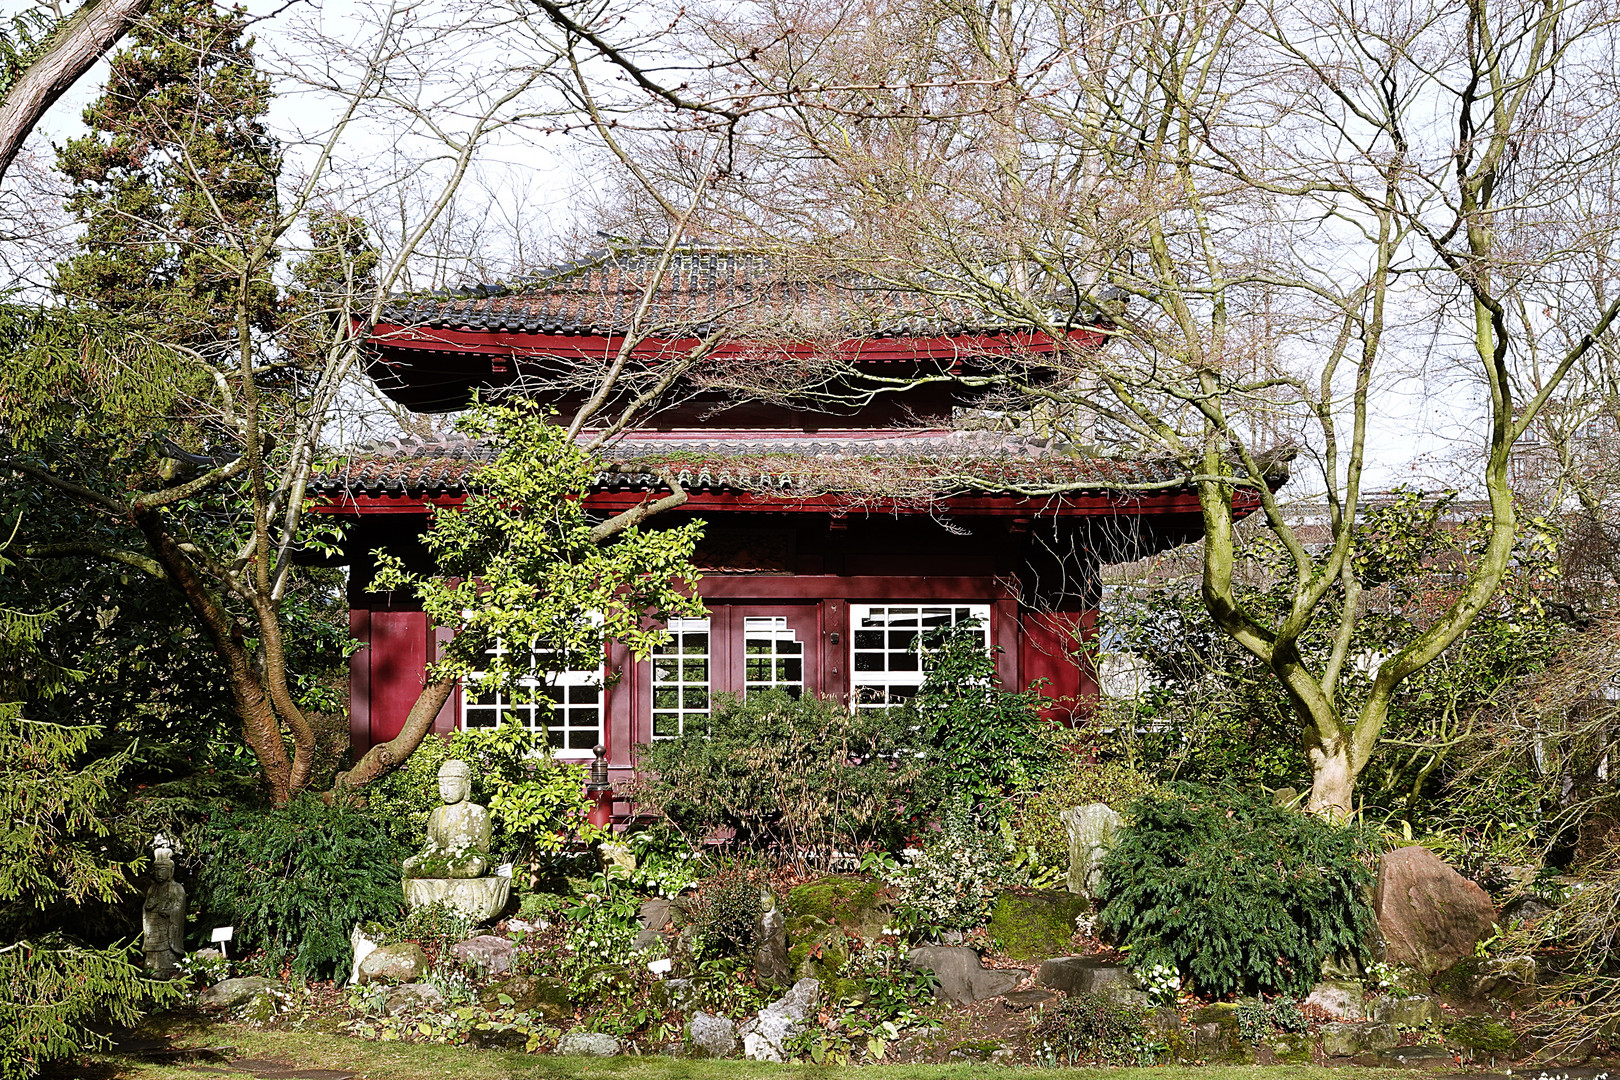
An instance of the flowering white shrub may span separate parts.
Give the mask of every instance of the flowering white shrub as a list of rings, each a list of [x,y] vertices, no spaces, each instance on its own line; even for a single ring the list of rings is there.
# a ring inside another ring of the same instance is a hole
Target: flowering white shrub
[[[1174,967],[1165,963],[1155,963],[1146,967],[1135,969],[1134,973],[1143,990],[1158,1005],[1173,1005],[1179,995],[1182,985],[1180,975]]]
[[[940,830],[920,852],[910,853],[899,870],[885,876],[895,897],[898,921],[931,937],[941,931],[967,930],[986,922],[997,890],[1025,885],[1028,877],[1013,865],[1014,849],[1002,833],[981,829],[965,807],[948,812]]]

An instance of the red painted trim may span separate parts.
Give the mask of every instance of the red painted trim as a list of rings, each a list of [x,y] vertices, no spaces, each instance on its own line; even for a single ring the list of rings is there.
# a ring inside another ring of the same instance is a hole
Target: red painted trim
[[[792,576],[706,575],[698,580],[698,592],[702,598],[728,601],[781,599],[879,601],[963,601],[992,602],[1010,598],[1016,602],[1015,586],[1007,580],[989,577],[909,577],[812,575]],[[842,617],[847,620],[847,603]]]
[[[777,497],[763,494],[693,491],[681,510],[689,512],[783,512],[859,514],[870,516],[933,516],[944,513],[989,517],[1047,517],[1185,514],[1202,512],[1197,495],[1179,488],[1164,492],[1123,492],[1075,493],[1036,498],[1021,496],[948,496],[931,503],[867,500],[837,495],[808,496],[803,498]],[[328,497],[312,502],[309,508],[315,512],[346,516],[426,513],[428,506],[454,508],[464,504],[466,496],[425,496],[406,493],[382,493]],[[612,514],[653,500],[658,495],[644,492],[600,492],[587,496],[587,507]],[[1244,516],[1260,506],[1259,494],[1240,492],[1233,494],[1234,511]]]
[[[1042,333],[1015,333],[920,337],[853,338],[830,344],[804,341],[777,345],[744,339],[722,343],[709,355],[760,360],[832,355],[845,362],[891,362],[970,359],[989,355],[1049,355],[1061,349],[1054,338]],[[616,356],[624,341],[623,336],[579,335],[445,329],[378,323],[367,343],[380,354],[374,363],[387,365],[387,353],[449,353],[470,358],[487,358],[503,366],[514,361],[560,360],[607,361]],[[691,352],[702,344],[699,338],[647,339],[633,346],[629,354],[639,359],[669,359]],[[1068,340],[1081,349],[1101,346],[1104,336],[1092,328],[1081,328],[1069,331]]]

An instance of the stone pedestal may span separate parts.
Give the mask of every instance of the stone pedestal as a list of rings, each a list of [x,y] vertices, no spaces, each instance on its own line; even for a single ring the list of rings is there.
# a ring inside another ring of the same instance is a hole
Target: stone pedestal
[[[445,902],[477,922],[486,922],[496,917],[506,905],[510,894],[511,878],[505,874],[473,878],[403,878],[404,898],[408,909],[414,910],[439,901]]]

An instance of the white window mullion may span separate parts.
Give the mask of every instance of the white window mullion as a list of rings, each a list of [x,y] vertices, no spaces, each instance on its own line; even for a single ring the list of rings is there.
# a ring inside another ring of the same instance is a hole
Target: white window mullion
[[[946,605],[909,604],[851,605],[850,663],[852,699],[858,709],[883,709],[895,707],[918,694],[925,676],[917,640],[932,631],[977,622],[975,630],[987,650],[989,646],[989,604],[958,604]]]

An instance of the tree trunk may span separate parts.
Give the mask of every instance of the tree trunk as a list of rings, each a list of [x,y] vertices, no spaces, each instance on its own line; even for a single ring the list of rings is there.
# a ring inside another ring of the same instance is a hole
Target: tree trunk
[[[47,40],[44,53],[21,73],[0,104],[0,179],[4,176],[31,131],[51,106],[111,48],[150,5],[151,0],[88,0],[81,9],[59,26]]]
[[[1353,811],[1353,794],[1356,776],[1350,757],[1350,748],[1342,739],[1338,746],[1331,748],[1316,746],[1309,748],[1307,754],[1312,770],[1312,785],[1306,807],[1308,812],[1327,819],[1341,822],[1348,821]]]
[[[334,779],[333,790],[359,787],[388,773],[403,764],[422,742],[457,683],[456,679],[442,679],[425,685],[413,706],[399,734],[387,742],[375,745],[348,771],[338,774]]]
[[[278,721],[243,642],[242,630],[233,617],[219,606],[184,553],[169,534],[159,511],[147,509],[134,512],[134,523],[146,537],[156,557],[195,614],[226,667],[234,705],[242,726],[241,735],[256,757],[272,803],[280,806],[292,796],[293,772]]]

